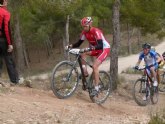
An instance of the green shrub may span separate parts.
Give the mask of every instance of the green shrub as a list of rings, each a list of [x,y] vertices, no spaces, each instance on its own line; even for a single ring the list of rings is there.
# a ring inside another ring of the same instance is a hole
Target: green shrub
[[[162,116],[161,116],[157,114],[153,116],[151,116],[151,119],[148,124],[165,124],[165,121]]]
[[[142,74],[142,72],[134,69],[131,67],[129,67],[123,71],[122,72],[122,73],[131,74]]]

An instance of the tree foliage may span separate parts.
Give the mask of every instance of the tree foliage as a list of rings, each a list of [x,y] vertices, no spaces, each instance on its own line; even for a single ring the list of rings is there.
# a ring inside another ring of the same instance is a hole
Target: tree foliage
[[[162,23],[164,19],[164,12],[165,2],[162,0],[127,0],[128,1],[123,0],[122,3],[121,10],[121,14],[122,22],[131,24],[133,27],[137,27],[142,29],[140,30],[144,33],[142,34],[151,33],[155,33],[161,30],[162,28]]]
[[[94,26],[97,26],[102,29],[105,33],[110,34],[113,32],[112,27],[112,7],[114,0],[20,0],[12,1],[14,0],[9,0],[9,7],[11,11],[12,18],[17,14],[19,15],[20,29],[22,38],[26,45],[29,46],[32,44],[38,44],[31,46],[43,47],[45,41],[50,40],[56,49],[62,47],[55,44],[62,44],[63,37],[65,36],[65,25],[67,16],[68,14],[70,18],[69,23],[69,32],[70,36],[69,37],[71,42],[77,40],[80,33],[82,29],[81,28],[80,21],[83,17],[88,16],[93,16],[93,22]],[[141,30],[142,35],[149,33],[156,33],[161,37],[165,35],[164,31],[165,21],[165,0],[121,0],[120,19],[120,25],[125,25],[129,24],[133,28],[135,27]],[[13,18],[12,20],[12,27],[15,22]],[[126,28],[123,30],[127,30]]]

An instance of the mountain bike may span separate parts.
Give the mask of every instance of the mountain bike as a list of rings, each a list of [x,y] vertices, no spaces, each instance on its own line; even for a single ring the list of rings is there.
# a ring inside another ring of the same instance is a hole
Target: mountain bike
[[[142,71],[143,69],[143,73],[142,77],[136,80],[133,87],[133,97],[136,103],[141,106],[146,106],[151,100],[152,104],[156,104],[158,101],[158,87],[154,87],[153,84],[152,78],[150,77],[146,68],[145,66],[144,68],[140,68],[136,70]]]
[[[92,91],[94,88],[94,79],[93,72],[88,78],[84,75],[81,60],[83,60],[89,67],[93,69],[92,65],[86,60],[81,57],[82,51],[82,49],[70,49],[68,52],[73,55],[74,55],[75,59],[74,60],[76,61],[62,61],[60,62],[54,67],[51,78],[51,87],[54,94],[57,98],[64,99],[69,97],[74,94],[74,93],[78,86],[80,78],[82,81],[82,89],[86,91],[88,91],[90,99],[92,100],[92,102],[99,104],[104,103],[110,94],[112,90],[112,84],[110,80],[109,74],[105,71],[99,71],[99,77],[100,83],[99,85],[100,87],[98,95],[94,96],[92,96],[90,95]],[[81,74],[78,73],[81,72]]]
[[[163,73],[160,74],[160,78],[159,91],[161,92],[165,92],[165,65],[163,68]]]

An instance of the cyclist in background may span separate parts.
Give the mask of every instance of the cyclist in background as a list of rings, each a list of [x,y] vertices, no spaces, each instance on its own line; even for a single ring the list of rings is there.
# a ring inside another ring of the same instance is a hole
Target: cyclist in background
[[[160,69],[164,64],[164,62],[163,53],[162,55],[157,52],[155,48],[156,47],[151,46],[151,50],[157,53],[158,55],[161,59],[158,63]]]
[[[164,63],[164,59],[163,59],[162,55],[161,55],[157,52],[156,51],[155,47],[151,46],[151,50],[157,53],[157,54],[161,59],[158,63],[157,76],[158,83],[160,83],[160,70],[159,69],[163,67]]]
[[[83,48],[84,52],[81,56],[84,60],[86,57],[86,55],[93,56],[97,57],[96,58],[93,63],[93,71],[95,82],[94,81],[95,88],[90,95],[93,96],[97,95],[99,92],[99,67],[101,64],[106,58],[109,55],[110,51],[110,45],[105,38],[101,30],[95,27],[92,27],[92,18],[90,17],[84,17],[81,21],[81,25],[83,28],[83,30],[80,37],[79,41],[73,44],[66,46],[65,50],[66,49],[71,48],[75,48],[80,46],[83,42],[83,41],[88,40],[89,46],[89,47],[84,49]],[[85,64],[86,63],[82,61],[82,65],[85,77],[86,76],[88,76],[87,68]]]
[[[146,43],[142,45],[143,51],[140,53],[138,62],[136,64],[135,68],[138,69],[140,64],[143,58],[147,68],[147,72],[150,74],[151,71],[151,74],[154,79],[154,81],[153,86],[156,87],[158,86],[157,76],[156,71],[158,68],[158,64],[161,60],[161,59],[158,55],[157,53],[152,50],[151,49],[151,45],[147,43]]]

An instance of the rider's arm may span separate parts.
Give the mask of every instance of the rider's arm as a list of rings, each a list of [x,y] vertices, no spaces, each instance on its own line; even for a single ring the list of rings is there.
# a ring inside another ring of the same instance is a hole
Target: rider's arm
[[[80,46],[86,38],[84,34],[83,35],[83,31],[82,33],[79,40],[75,43],[70,46],[73,48],[75,48]]]
[[[80,39],[79,41],[71,45],[72,48],[75,48],[80,46],[84,40],[82,40]]]
[[[156,57],[156,62],[159,63],[160,63],[162,59],[161,58],[158,54]]]
[[[95,50],[98,50],[103,49],[103,43],[102,39],[98,39],[100,40],[97,40],[97,45],[95,46],[94,47]]]
[[[139,66],[141,62],[144,57],[144,55],[142,51],[139,56],[138,63],[137,61],[136,66]]]
[[[136,66],[139,66],[142,60],[140,58],[136,64]]]

